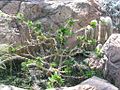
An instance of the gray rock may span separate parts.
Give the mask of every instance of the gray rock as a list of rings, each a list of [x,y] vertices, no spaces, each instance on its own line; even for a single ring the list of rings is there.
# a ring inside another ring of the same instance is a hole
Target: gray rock
[[[14,1],[3,3],[2,1],[0,4],[2,8],[0,9],[4,12],[8,14],[15,14],[19,12],[24,14],[26,18],[31,19],[35,21],[35,20],[39,20],[41,21],[43,25],[42,25],[44,30],[42,31],[49,31],[53,33],[54,34],[58,28],[62,25],[65,25],[65,21],[69,18],[73,18],[79,21],[74,25],[73,30],[73,31],[77,31],[78,30],[82,27],[88,25],[90,21],[99,17],[100,13],[97,9],[97,8],[94,7],[94,3],[88,0],[34,0],[29,0],[27,1]],[[0,42],[11,41],[9,42],[15,41],[16,44],[16,41],[21,41],[18,38],[21,36],[19,35],[21,34],[14,32],[18,30],[14,30],[17,28],[11,28],[10,23],[11,24],[11,21],[9,21],[9,23],[9,24],[6,24],[5,25],[5,20],[8,22],[8,19],[3,20],[1,19],[0,24],[2,23],[2,25],[0,25],[0,33]],[[16,40],[11,39],[15,36]],[[8,34],[6,34],[8,31],[9,29],[10,33]],[[12,31],[12,38],[10,36]],[[3,18],[4,17],[0,17],[0,18]],[[4,31],[6,31],[6,32],[2,32]],[[7,27],[8,27],[10,28],[6,28]]]
[[[107,58],[105,65],[104,72],[105,77],[110,81],[116,85],[120,90],[120,34],[112,34],[103,46],[102,49],[103,52]]]
[[[21,44],[21,42],[24,42],[27,38],[26,39],[27,35],[29,35],[29,31],[26,25],[22,23],[19,23],[19,29],[18,27],[17,23],[18,24],[14,16],[6,14],[1,11],[0,12],[0,44],[8,43],[9,44],[16,44],[14,45],[19,44]]]
[[[32,20],[36,19],[40,19],[38,18],[46,15],[42,15],[44,14],[43,6],[44,5],[39,2],[22,2],[21,5],[22,6],[18,9],[20,9],[20,13],[23,13],[25,17],[29,18],[27,19],[32,19]]]
[[[8,14],[15,14],[19,12],[19,9],[21,1],[10,1],[12,2],[7,2],[4,4],[3,5],[5,6],[2,6],[2,3],[1,1],[0,4],[2,7],[1,8],[2,11]]]
[[[9,15],[6,14],[1,11],[0,12],[0,44],[4,43],[8,43],[11,42],[13,33],[15,36],[14,32],[15,34],[15,28],[9,27],[9,24],[7,23],[10,23],[12,19]]]
[[[64,24],[66,19],[70,18],[70,17],[75,19],[79,19],[80,21],[75,25],[74,30],[76,30],[84,26],[88,25],[88,24],[90,21],[99,17],[99,13],[100,13],[94,6],[90,1],[86,0],[40,0],[42,1],[34,2],[30,1],[26,2],[22,2],[21,4],[20,11],[22,13],[28,18],[34,20],[39,19],[44,25],[45,30],[49,30],[51,29],[56,30],[60,25]]]
[[[94,87],[97,88],[93,90],[117,90],[119,89],[105,80],[97,77],[95,76],[93,76],[93,77],[82,82],[80,85],[91,85],[89,86]],[[79,90],[81,90],[80,88]],[[85,90],[86,90],[86,89],[85,88]],[[89,90],[89,89],[88,88],[88,90]],[[90,88],[90,90],[91,90],[91,89]]]
[[[96,76],[92,76],[94,77],[88,79],[84,81],[80,84],[72,87],[65,87],[57,89],[46,89],[49,90],[118,90],[118,88],[113,85],[109,83],[105,80],[97,77]]]
[[[9,85],[5,85],[1,84],[0,86],[0,90],[27,90],[25,89],[20,88],[13,86]]]
[[[120,21],[119,18],[119,14],[120,4],[119,0],[14,0],[12,1],[0,1],[0,9],[6,13],[11,14],[15,14],[19,12],[22,13],[29,18],[33,19],[34,20],[39,19],[47,26],[43,27],[48,30],[52,29],[50,28],[55,29],[57,28],[68,18],[70,17],[81,20],[75,25],[74,30],[76,30],[81,27],[88,25],[89,22],[94,19],[99,18],[100,14],[104,14],[104,16],[108,16],[112,17],[113,22],[114,26],[117,25],[115,26],[119,25]],[[112,5],[111,3],[112,1]]]

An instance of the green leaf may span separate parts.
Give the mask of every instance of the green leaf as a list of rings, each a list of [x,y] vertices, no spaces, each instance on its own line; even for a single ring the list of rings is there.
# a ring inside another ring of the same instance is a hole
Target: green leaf
[[[18,13],[17,15],[17,19],[20,20],[24,21],[25,19],[24,15],[22,13]]]
[[[74,25],[75,21],[73,18],[71,18],[67,20],[67,23],[70,27]]]
[[[90,22],[90,26],[93,28],[96,28],[97,24],[97,20],[93,20]]]

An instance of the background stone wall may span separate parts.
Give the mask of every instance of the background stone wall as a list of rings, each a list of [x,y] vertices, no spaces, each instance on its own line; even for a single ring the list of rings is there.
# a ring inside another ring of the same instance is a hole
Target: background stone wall
[[[73,18],[77,20],[76,24],[74,25],[73,30],[74,32],[78,31],[82,28],[86,27],[90,22],[91,20],[95,19],[98,21],[99,21],[101,16],[106,17],[106,16],[110,16],[112,19],[112,23],[114,24],[102,25],[98,25],[97,31],[95,32],[98,32],[97,37],[98,35],[97,39],[98,39],[100,35],[99,34],[98,36],[99,32],[104,33],[101,31],[111,32],[111,29],[115,29],[114,28],[117,30],[120,29],[116,26],[119,26],[119,21],[120,21],[118,16],[113,16],[113,14],[118,14],[119,16],[119,5],[120,3],[115,1],[110,0],[106,1],[108,0],[13,0],[9,1],[5,0],[7,1],[0,1],[0,10],[5,13],[9,15],[15,15],[18,13],[23,13],[25,17],[34,21],[38,20],[39,21],[42,23],[44,33],[45,32],[52,32],[50,33],[55,34],[56,30],[62,25],[64,25],[66,20],[69,18]],[[7,21],[0,19],[2,20],[0,24],[0,30],[1,34],[3,33],[1,32],[8,30],[6,31],[11,31],[12,35],[14,33],[8,28],[4,29],[5,26],[10,25],[8,24],[2,25]],[[112,6],[115,4],[115,8],[114,6],[113,9],[109,9],[112,7],[108,4],[113,1]],[[103,38],[102,40],[104,44],[104,41],[107,39]],[[7,36],[2,35],[0,35],[4,38]],[[109,23],[111,23],[111,21],[106,21]],[[15,32],[14,30],[15,28],[11,27],[13,28],[12,30]],[[79,32],[80,35],[83,33]],[[113,10],[113,12],[109,11],[112,10]],[[114,27],[112,26],[110,25],[114,25]],[[6,38],[5,39],[5,41],[7,41]],[[0,17],[0,18],[4,18],[2,17]],[[105,27],[105,28],[103,27],[104,25]],[[105,30],[108,29],[110,29],[109,30]],[[8,26],[10,27],[12,26]],[[1,41],[3,41],[2,39]],[[107,27],[108,25],[108,28]]]

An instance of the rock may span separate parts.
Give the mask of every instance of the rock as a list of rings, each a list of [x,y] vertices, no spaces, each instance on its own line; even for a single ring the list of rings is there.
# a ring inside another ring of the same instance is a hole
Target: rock
[[[67,40],[71,42],[68,46],[70,47],[74,47],[76,44],[77,42],[76,37],[79,35],[83,35],[83,33],[87,31],[83,30],[81,32],[81,28],[85,27],[89,24],[91,20],[95,19],[99,19],[101,12],[99,8],[100,3],[95,0],[28,0],[26,1],[18,1],[2,2],[0,4],[1,10],[6,13],[9,14],[23,13],[25,17],[34,21],[36,21],[37,20],[42,22],[42,26],[44,30],[43,30],[44,32],[48,31],[55,35],[56,31],[60,26],[65,25],[67,19],[69,18],[73,18],[77,21],[73,27],[72,27],[75,34],[75,37],[71,37]],[[105,26],[105,28],[103,25],[100,27],[104,27],[103,29],[105,29],[105,30],[100,30],[97,27],[94,31],[96,32],[94,32],[96,35],[95,38],[97,40],[99,35],[98,35],[95,33],[98,33],[100,31],[106,31],[106,28],[108,26]],[[18,38],[14,41],[21,41],[18,39],[20,35],[17,35],[15,31],[15,38]],[[93,30],[92,29],[88,31],[88,34],[91,34]],[[5,37],[6,33],[3,33],[0,37]],[[104,36],[102,39],[103,43],[105,40]],[[94,36],[92,35],[86,35],[89,36]],[[11,37],[7,36],[8,39]],[[99,38],[99,42],[101,39],[102,38]],[[69,46],[69,45],[73,45],[74,46]],[[109,28],[109,27],[107,28],[108,30]],[[13,41],[13,40],[14,39],[10,40]],[[78,31],[77,33],[75,32]],[[1,40],[4,41],[6,40]],[[10,7],[10,11],[9,9]],[[7,24],[6,26],[8,26]],[[75,44],[73,44],[74,42]],[[99,25],[98,26],[99,28]],[[92,38],[93,40],[93,37]]]
[[[116,85],[120,90],[120,34],[112,34],[103,46],[102,49],[103,53],[106,55],[107,59],[105,64],[104,73],[105,77],[110,81]]]
[[[77,86],[66,88],[60,90],[99,90],[94,87],[95,86],[86,85],[77,85]]]
[[[4,6],[5,5],[9,2],[7,1],[0,1],[0,8],[1,10]]]
[[[45,13],[44,12],[43,6],[45,5],[39,2],[35,3],[37,2],[22,2],[21,5],[20,9],[20,13],[23,13],[26,18],[34,20],[36,19],[40,19],[38,18],[40,17],[47,16],[43,14],[47,14]]]
[[[46,89],[49,90],[118,90],[118,88],[109,83],[105,80],[97,77],[96,76],[92,76],[94,77],[88,79],[84,81],[80,84],[72,87],[65,87],[57,89]]]
[[[94,77],[88,79],[84,81],[80,84],[81,86],[84,85],[88,85],[92,87],[94,87],[94,89],[93,90],[117,90],[119,89],[105,80],[97,77],[96,76],[92,76]],[[89,90],[89,89],[82,89],[85,90]],[[80,88],[79,90],[81,90]],[[90,89],[91,90],[93,89]]]
[[[27,17],[30,19],[34,20],[38,19],[46,25],[45,29],[49,30],[51,29],[55,29],[63,23],[66,19],[70,17],[73,18],[81,20],[76,24],[76,25],[74,28],[75,30],[81,27],[88,25],[89,22],[94,19],[99,18],[100,14],[104,16],[109,16],[112,18],[114,26],[118,26],[120,21],[118,21],[119,17],[119,8],[120,10],[119,4],[120,4],[119,0],[84,0],[20,0],[22,1],[16,0],[18,1],[0,1],[0,10],[1,10],[6,13],[11,14],[22,13]]]
[[[27,90],[25,89],[20,88],[13,86],[9,85],[5,85],[1,84],[0,86],[0,90]]]
[[[44,25],[45,30],[49,30],[51,29],[55,30],[61,25],[69,18],[79,19],[80,21],[75,25],[74,30],[76,30],[84,26],[88,25],[88,24],[90,21],[99,17],[99,13],[96,8],[92,5],[92,3],[87,0],[77,1],[79,0],[65,0],[67,1],[61,0],[43,0],[39,2],[22,2],[21,5],[20,12],[24,13],[26,17],[28,17],[30,19],[37,20],[35,19],[40,19],[40,20],[45,26]]]
[[[4,13],[1,11],[0,10],[1,15],[0,16],[0,44],[6,43],[10,43],[16,40],[13,40],[13,38],[15,35],[18,36],[16,32],[15,33],[16,29],[17,28],[10,27],[10,23],[12,20],[12,18],[8,15]]]
[[[15,14],[19,12],[19,9],[21,1],[13,1],[9,2],[5,2],[7,3],[3,4],[2,3],[1,1],[0,4],[2,7],[1,6],[1,10],[5,13],[10,14]],[[3,6],[1,5],[5,5]]]
[[[17,45],[22,43],[27,41],[25,40],[29,38],[26,37],[31,34],[29,34],[29,29],[28,28],[25,24],[21,23],[19,23],[19,27],[18,28],[18,23],[16,19],[15,20],[15,16],[10,15],[6,14],[1,11],[0,12],[0,44],[7,44],[5,43],[9,44],[13,44],[16,45],[17,43]]]

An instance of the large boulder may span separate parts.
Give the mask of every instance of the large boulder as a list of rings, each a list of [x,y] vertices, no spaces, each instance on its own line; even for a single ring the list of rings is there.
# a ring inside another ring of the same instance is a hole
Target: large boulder
[[[21,1],[16,1],[0,2],[0,9],[4,12],[8,14],[15,14],[19,12],[19,13],[23,13],[25,16],[26,17],[33,20],[37,20],[39,19],[45,26],[45,30],[57,29],[58,27],[64,23],[66,19],[70,18],[74,18],[79,20],[76,25],[75,24],[74,30],[77,30],[82,27],[88,25],[89,22],[94,19],[99,18],[100,14],[100,11],[98,9],[99,5],[95,2],[92,2],[95,0],[25,0]]]
[[[99,77],[94,76],[93,77],[84,81],[80,84],[72,87],[68,87],[57,89],[47,89],[50,90],[118,90],[118,88],[111,84],[106,81],[106,80],[98,78]]]
[[[39,19],[43,23],[45,27],[44,28],[45,30],[49,30],[53,29],[54,30],[58,29],[58,27],[65,23],[65,20],[69,19],[67,18],[71,18],[78,19],[79,20],[76,25],[75,24],[74,30],[77,30],[84,26],[88,25],[90,21],[99,17],[100,13],[94,5],[88,0],[42,0],[39,2],[23,2],[21,3],[20,12],[23,13],[24,13],[24,15],[30,19],[34,20]]]
[[[18,1],[12,1],[10,2],[9,0],[7,1],[0,1],[0,8],[3,12],[4,10],[4,13],[11,14],[15,14],[19,12],[19,9],[21,1],[20,0]]]
[[[7,1],[5,2],[1,1],[0,4],[0,9],[4,12],[8,14],[12,14],[23,13],[25,17],[34,21],[38,20],[42,22],[43,25],[42,25],[45,32],[48,31],[53,33],[51,34],[55,34],[57,29],[62,25],[65,25],[66,22],[65,21],[69,18],[73,18],[77,20],[77,21],[73,27],[72,28],[75,34],[74,37],[67,38],[70,43],[68,47],[72,47],[76,46],[77,40],[76,41],[77,36],[83,35],[87,35],[89,39],[95,39],[99,41],[100,43],[104,43],[106,39],[105,40],[106,30],[107,32],[111,32],[111,30],[112,24],[104,25],[100,23],[98,23],[97,27],[94,30],[86,26],[90,23],[91,20],[95,19],[99,22],[99,18],[101,13],[101,9],[99,7],[102,5],[101,2],[97,2],[97,0],[25,0],[21,1]],[[15,35],[16,40],[10,39],[10,43],[12,41],[21,41],[21,40],[17,39],[21,37],[20,34],[16,33],[14,29],[16,28],[13,29],[9,29],[11,32],[13,30],[14,35],[13,33],[12,39]],[[4,26],[8,27],[11,22],[8,24],[3,25],[4,23],[2,25],[0,32],[3,32],[2,30]],[[11,34],[8,34],[7,39],[11,38],[10,35]],[[6,37],[6,36],[1,33],[2,34],[0,37]],[[110,18],[108,23],[112,23]],[[0,42],[8,41],[0,39],[3,40]],[[23,33],[24,34],[23,37],[25,37],[26,32],[25,34]],[[4,28],[7,29],[3,31],[5,31],[8,30],[7,28]],[[26,38],[22,38],[22,41],[24,39]],[[109,17],[105,17],[105,19],[107,18]],[[101,34],[104,33],[104,35]],[[100,35],[97,34],[99,33]],[[27,28],[23,28],[25,29]],[[28,30],[24,30],[26,31]],[[5,32],[4,34],[6,34]],[[108,34],[107,36],[109,36]]]
[[[71,17],[77,19],[81,20],[76,24],[75,29],[77,29],[80,27],[86,26],[89,22],[93,19],[99,18],[99,16],[109,16],[111,17],[113,21],[113,25],[118,29],[120,28],[119,26],[120,22],[119,18],[120,16],[120,1],[118,0],[16,0],[11,1],[7,0],[9,1],[0,1],[0,10],[8,14],[16,14],[20,12],[20,13],[24,13],[24,15],[30,19],[34,20],[39,19],[44,23],[45,27],[45,29],[49,30],[58,28],[58,26],[62,24],[67,18]]]
[[[119,87],[120,90],[120,34],[112,34],[103,46],[102,49],[102,50],[104,54],[107,58],[105,65],[104,72],[105,77],[110,81],[112,82],[110,83],[114,83],[117,87]]]
[[[6,13],[11,14],[15,14],[21,12],[19,13],[24,13],[24,15],[30,19],[34,20],[39,19],[44,23],[45,27],[45,29],[49,30],[58,28],[67,18],[71,17],[77,19],[81,20],[80,21],[76,23],[75,30],[79,28],[87,25],[90,21],[94,19],[99,18],[99,16],[109,16],[112,18],[114,26],[118,29],[120,28],[119,26],[120,22],[119,18],[120,16],[120,1],[118,0],[15,0],[9,1],[9,0],[7,1],[0,1],[0,10],[1,10]]]
[[[5,85],[1,84],[0,86],[0,90],[27,90],[25,89],[20,88],[13,86],[9,85]]]
[[[72,47],[76,46],[77,40],[76,41],[77,36],[84,35],[86,34],[87,35],[89,39],[94,39],[98,41],[103,44],[106,40],[106,32],[108,33],[107,37],[109,37],[108,31],[111,35],[112,28],[113,30],[111,19],[108,19],[108,17],[102,18],[107,20],[104,21],[108,23],[108,25],[104,25],[104,23],[100,23],[99,18],[100,14],[102,13],[100,8],[98,7],[102,7],[103,3],[102,0],[98,1],[99,0],[23,0],[21,1],[0,1],[0,10],[8,14],[12,14],[23,13],[25,17],[34,21],[38,20],[42,22],[43,25],[42,25],[45,32],[47,31],[52,32],[52,34],[56,33],[56,31],[61,25],[65,25],[65,21],[69,18],[73,18],[77,20],[77,21],[73,27],[72,28],[75,33],[74,37],[67,38],[70,43],[67,44],[71,45],[68,47]],[[21,31],[22,34],[24,35],[22,37],[19,33],[18,34],[19,30],[16,29],[16,27],[10,26],[11,22],[10,18],[6,17],[6,18],[0,16],[0,43],[8,42],[13,43],[17,43],[22,41],[26,38],[22,38],[26,36],[28,32],[24,33],[23,34],[22,32],[28,31],[23,28],[25,31]],[[90,28],[86,28],[86,27],[90,22],[90,21],[94,19],[97,19],[98,23],[99,22],[97,26],[94,30]],[[8,23],[5,23],[6,22]]]
[[[103,79],[96,77],[96,76],[93,76],[92,78],[90,78],[82,82],[80,85],[88,85],[95,88],[93,90],[118,90],[118,88],[108,82],[109,82]],[[83,89],[83,90],[89,90],[89,89]],[[78,90],[82,90],[82,89],[78,89]],[[91,89],[90,89],[91,90]]]

